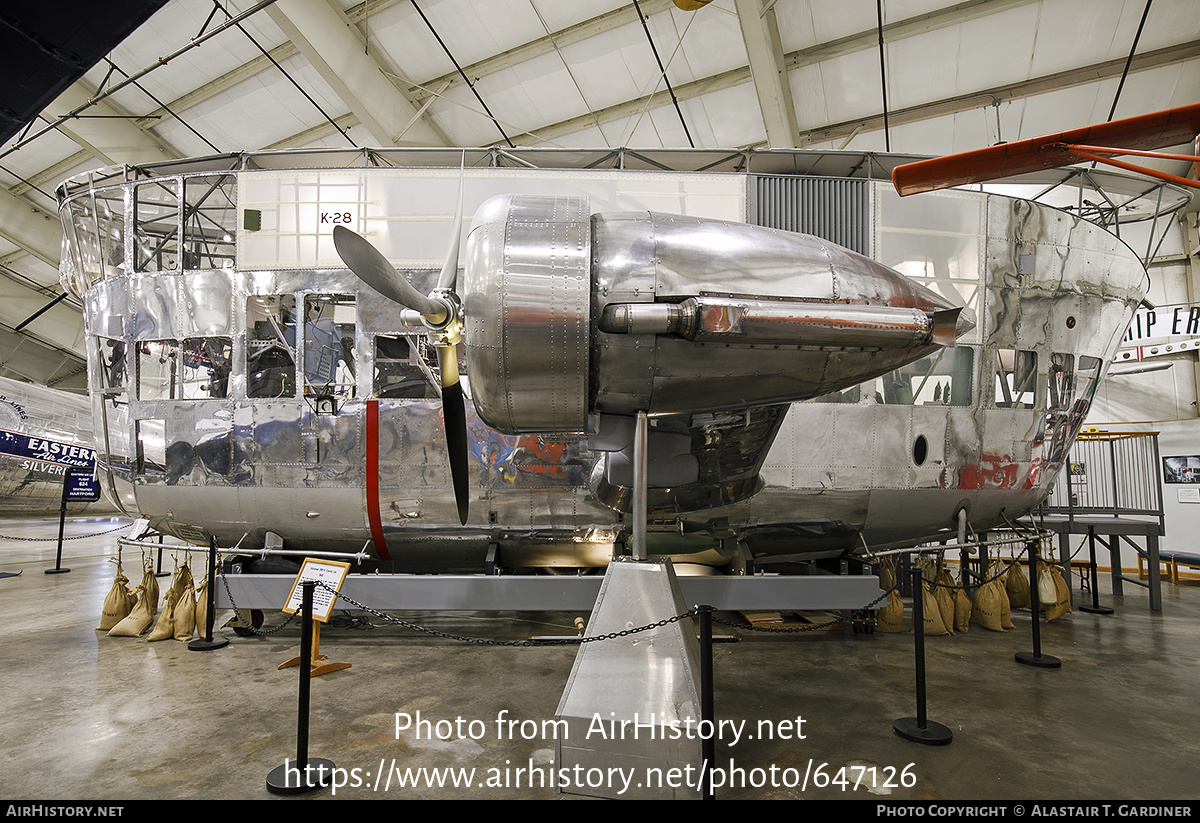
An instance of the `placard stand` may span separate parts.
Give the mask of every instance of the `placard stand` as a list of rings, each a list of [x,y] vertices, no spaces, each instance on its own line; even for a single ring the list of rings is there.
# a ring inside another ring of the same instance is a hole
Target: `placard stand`
[[[350,567],[350,563],[306,558],[297,577],[284,612],[294,614],[301,604],[298,599],[303,594],[302,590],[309,582],[313,583],[314,599],[311,638],[307,651],[302,643],[301,655],[292,658],[277,666],[278,670],[298,666],[307,659],[309,667],[309,676],[314,677],[351,667],[350,663],[337,662],[331,663],[320,663],[328,658],[319,652],[320,634],[320,624],[328,621],[338,592]],[[324,584],[318,589],[317,582]],[[320,601],[316,600],[319,591]]]

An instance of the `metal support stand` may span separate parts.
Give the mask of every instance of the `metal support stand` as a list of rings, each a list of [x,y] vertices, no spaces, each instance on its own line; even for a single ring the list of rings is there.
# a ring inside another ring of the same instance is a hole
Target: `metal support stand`
[[[1089,605],[1085,604],[1078,607],[1080,611],[1096,614],[1114,614],[1114,608],[1100,605],[1098,599],[1097,570],[1097,564],[1095,546],[1095,531],[1093,527],[1088,527],[1089,552],[1091,567],[1090,576],[1091,598],[1093,602]]]
[[[920,569],[914,566],[911,570],[911,582],[913,593],[913,617],[912,621],[915,643],[915,663],[917,716],[900,718],[893,722],[893,730],[896,735],[906,740],[927,745],[948,745],[953,739],[952,731],[944,725],[928,720],[926,714],[925,664],[924,657],[924,622],[923,589]]]
[[[267,790],[275,794],[300,794],[314,791],[331,784],[335,764],[330,760],[308,757],[308,732],[311,677],[301,668],[299,682],[297,741],[297,753],[295,761],[291,763],[287,761],[270,772],[266,781]],[[311,657],[313,598],[316,581],[302,581],[302,601],[301,658],[306,660]]]
[[[555,743],[556,769],[563,774],[615,774],[617,770],[643,772],[648,765],[695,775],[703,762],[702,743],[695,731],[702,725],[698,637],[690,620],[669,620],[687,611],[669,559],[644,561],[622,558],[609,565],[554,719],[567,725]],[[617,799],[700,799],[699,787],[691,780],[682,785],[609,785],[605,780],[596,785],[558,784],[559,792]],[[607,637],[634,627],[651,625],[668,620],[664,625],[622,637]],[[588,637],[608,638],[588,643]]]
[[[207,605],[206,614],[206,625],[204,637],[189,642],[188,649],[194,651],[209,651],[223,648],[230,643],[227,637],[213,637],[213,629],[215,614],[215,578],[216,556],[216,537],[210,537],[209,556],[206,592]]]
[[[44,574],[59,574],[71,572],[70,568],[63,568],[61,565],[66,513],[67,508],[68,492],[71,482],[71,470],[68,469],[64,476],[60,509],[60,517],[55,568],[45,570]]]
[[[1030,589],[1030,608],[1032,616],[1032,632],[1033,652],[1019,652],[1014,656],[1017,662],[1027,665],[1042,668],[1061,668],[1061,660],[1053,656],[1047,655],[1042,655],[1040,641],[1040,621],[1041,617],[1039,595],[1037,587],[1037,565],[1039,558],[1036,540],[1028,544],[1029,549]]]

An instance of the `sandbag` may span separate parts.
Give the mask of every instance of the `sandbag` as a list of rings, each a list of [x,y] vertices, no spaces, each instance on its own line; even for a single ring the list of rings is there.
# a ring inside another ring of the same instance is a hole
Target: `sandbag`
[[[880,565],[880,585],[882,589],[886,591],[895,588],[897,583],[896,576],[896,560],[895,556],[889,556],[884,559]]]
[[[1001,626],[1007,630],[1016,628],[1011,619],[1011,611],[1010,604],[1005,586],[1005,572],[1002,564],[998,561],[993,564],[990,577],[996,578],[992,584],[996,588],[1000,604],[1000,618]]]
[[[185,563],[177,573],[178,595],[175,610],[175,631],[174,636],[176,640],[187,641],[191,639],[194,633],[196,604],[194,590],[194,586],[189,566]]]
[[[153,611],[157,613],[157,607],[159,600],[160,591],[157,579],[154,573],[154,567],[153,560],[147,556],[143,556],[143,577],[141,583],[145,591],[145,596],[151,605]]]
[[[173,590],[168,590],[164,600],[163,608],[160,613],[157,623],[151,633],[147,638],[149,642],[174,638],[174,618],[175,606],[179,595]]]
[[[207,625],[207,607],[208,603],[207,590],[207,579],[196,586],[195,625],[198,636],[202,638],[206,637]]]
[[[1050,567],[1050,578],[1055,590],[1054,600],[1047,604],[1042,604],[1046,615],[1047,622],[1054,620],[1070,612],[1070,595],[1069,588],[1058,567],[1055,565]]]
[[[954,584],[947,569],[943,568],[937,576],[935,593],[935,600],[944,626],[948,634],[953,634],[955,630],[955,612],[953,588]]]
[[[954,618],[955,628],[957,632],[963,633],[968,631],[971,620],[971,616],[972,608],[971,601],[961,582],[954,592]]]
[[[929,582],[922,575],[922,587],[923,631],[925,635],[941,636],[949,633],[943,621],[936,597],[933,592]]]
[[[1028,578],[1018,563],[1014,562],[1005,578],[1005,586],[1011,608],[1028,608],[1031,598]]]
[[[144,588],[140,585],[133,590],[138,601],[128,615],[107,632],[107,636],[114,637],[126,636],[131,637],[138,637],[147,630],[154,619],[153,608],[145,594]]]
[[[105,599],[102,609],[101,621],[95,630],[108,631],[114,627],[130,613],[135,602],[134,598],[130,594],[127,587],[128,579],[122,572],[121,564],[118,559],[116,575],[112,586]]]
[[[1039,559],[1037,566],[1036,583],[1038,587],[1038,591],[1039,607],[1044,611],[1048,604],[1055,602],[1057,594],[1051,573],[1049,565]]]
[[[980,625],[990,630],[1000,632],[1005,630],[1001,617],[1001,600],[1007,605],[1007,597],[1005,592],[997,586],[998,581],[993,581],[983,585],[978,588],[972,601],[972,606],[970,622]]]
[[[876,631],[887,633],[898,633],[902,630],[903,608],[903,603],[896,590],[890,590],[887,596],[886,605],[877,611],[876,622]]]

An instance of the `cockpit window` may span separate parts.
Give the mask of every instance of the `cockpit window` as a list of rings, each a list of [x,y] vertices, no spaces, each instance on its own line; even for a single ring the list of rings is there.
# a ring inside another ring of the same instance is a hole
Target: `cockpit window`
[[[247,397],[252,398],[268,398],[295,397],[295,298],[291,295],[251,295],[247,301],[246,326],[247,330],[246,353]]]

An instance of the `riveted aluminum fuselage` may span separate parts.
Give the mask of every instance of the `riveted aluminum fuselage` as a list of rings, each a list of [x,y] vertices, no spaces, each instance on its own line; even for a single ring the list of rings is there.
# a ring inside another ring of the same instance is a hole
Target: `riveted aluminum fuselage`
[[[696,464],[684,481],[650,485],[651,548],[720,562],[739,539],[758,557],[793,557],[934,538],[966,507],[973,528],[985,529],[1024,514],[1047,494],[1145,286],[1137,255],[1106,231],[1077,217],[1023,200],[978,193],[954,193],[900,202],[880,184],[873,184],[874,258],[908,275],[924,264],[928,274],[915,278],[946,302],[971,305],[978,325],[939,361],[936,351],[903,374],[887,362],[863,369],[863,352],[831,342],[810,347],[827,374],[868,374],[861,387],[833,380],[834,395],[812,402],[783,402],[795,386],[732,409],[728,398],[772,382],[789,347],[773,342],[700,341],[597,331],[605,306],[714,296],[730,300],[764,295],[845,301],[855,286],[838,280],[842,270],[878,268],[873,299],[895,306],[885,265],[815,242],[807,262],[782,268],[777,246],[797,250],[793,235],[726,226],[714,241],[711,222],[639,212],[567,220],[580,228],[555,235],[553,264],[566,286],[555,302],[514,275],[501,310],[529,322],[557,310],[568,344],[554,353],[496,337],[467,298],[465,336],[494,355],[494,367],[466,368],[466,392],[508,396],[522,415],[540,413],[560,427],[549,435],[490,426],[468,403],[472,485],[471,519],[459,527],[450,484],[434,367],[391,303],[335,265],[244,266],[239,258],[192,268],[181,248],[176,263],[150,271],[122,264],[138,256],[134,198],[108,194],[125,211],[104,216],[92,191],[64,199],[62,214],[77,265],[63,276],[84,295],[91,389],[102,479],[124,508],[188,539],[261,546],[272,531],[298,549],[372,550],[409,568],[480,569],[491,543],[513,565],[582,566],[604,563],[627,524],[628,495],[596,419],[661,402],[650,436],[662,445],[662,476],[672,478],[678,456]],[[324,332],[300,318],[309,303],[354,307],[353,323],[340,322],[342,387],[311,378],[307,357]],[[265,395],[259,349],[271,335],[293,358],[275,396]],[[491,239],[535,270],[539,227],[532,220],[518,237]],[[181,396],[156,357],[172,352],[176,369],[207,369],[191,396]],[[389,397],[379,378],[399,356],[380,340],[404,340],[405,390]],[[433,287],[438,266],[405,271],[423,293]],[[88,260],[84,227],[113,240]],[[537,391],[510,381],[514,372],[542,381]],[[1071,381],[1062,377],[1065,355],[1072,357]],[[267,320],[291,323],[274,334]]]

